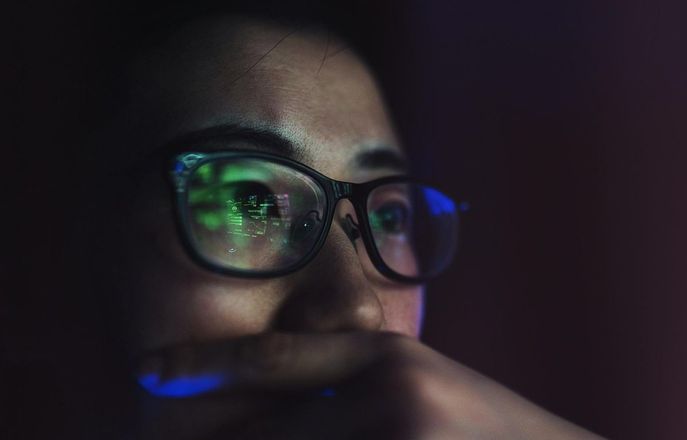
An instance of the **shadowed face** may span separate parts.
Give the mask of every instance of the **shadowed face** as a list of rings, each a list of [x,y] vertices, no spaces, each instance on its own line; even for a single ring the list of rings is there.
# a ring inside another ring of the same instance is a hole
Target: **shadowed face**
[[[358,183],[403,172],[403,157],[379,91],[367,68],[354,53],[325,31],[289,27],[246,19],[227,18],[195,23],[140,55],[132,69],[131,103],[126,116],[127,129],[117,129],[128,134],[121,142],[122,156],[139,157],[151,153],[161,145],[174,144],[178,151],[259,151],[292,158],[333,179]],[[248,279],[216,274],[195,264],[182,246],[174,221],[171,186],[162,173],[150,171],[144,177],[122,228],[125,232],[120,241],[126,257],[117,286],[133,305],[130,323],[130,345],[136,353],[180,342],[209,340],[269,331],[298,331],[387,330],[418,337],[422,317],[423,287],[396,283],[381,275],[371,262],[361,240],[346,233],[347,215],[356,216],[349,201],[343,200],[338,204],[327,239],[317,256],[304,268],[285,276],[266,279]]]

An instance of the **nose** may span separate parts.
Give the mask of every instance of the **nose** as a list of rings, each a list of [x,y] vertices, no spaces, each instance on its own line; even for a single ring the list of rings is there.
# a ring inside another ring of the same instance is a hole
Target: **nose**
[[[367,277],[358,252],[365,252],[364,247],[357,236],[348,230],[351,214],[345,202],[338,205],[336,214],[324,246],[313,260],[304,268],[290,276],[286,287],[289,291],[276,316],[275,325],[279,330],[299,332],[325,332],[363,330],[373,331],[383,329],[385,322],[384,310],[373,285]]]

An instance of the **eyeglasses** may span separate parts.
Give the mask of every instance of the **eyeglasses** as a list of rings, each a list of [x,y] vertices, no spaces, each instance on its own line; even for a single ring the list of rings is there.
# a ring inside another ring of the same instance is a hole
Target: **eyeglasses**
[[[439,274],[450,264],[455,251],[458,234],[458,207],[449,197],[435,189],[402,176],[382,178],[361,184],[333,180],[302,164],[286,158],[263,153],[234,151],[213,153],[186,153],[176,156],[171,174],[176,193],[177,218],[184,244],[192,258],[201,265],[216,272],[240,277],[259,278],[275,277],[295,272],[312,260],[324,244],[334,217],[337,201],[346,198],[352,202],[357,222],[349,214],[342,223],[353,241],[361,237],[371,261],[382,274],[396,281],[412,283],[421,283]]]

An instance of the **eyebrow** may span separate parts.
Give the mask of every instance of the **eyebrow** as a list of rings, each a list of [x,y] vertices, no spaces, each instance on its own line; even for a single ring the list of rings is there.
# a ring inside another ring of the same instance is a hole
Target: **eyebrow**
[[[155,152],[170,155],[185,152],[195,148],[204,152],[227,150],[227,143],[241,141],[249,142],[255,149],[293,158],[297,160],[303,156],[302,151],[286,138],[273,131],[266,129],[248,127],[236,124],[222,124],[185,133],[177,136],[156,149]]]
[[[227,123],[188,132],[177,136],[152,151],[151,156],[158,156],[163,155],[167,157],[192,150],[196,150],[204,152],[223,151],[229,149],[227,144],[232,142],[243,141],[252,145],[256,150],[275,154],[287,157],[297,161],[302,161],[305,155],[303,149],[298,147],[290,140],[273,130],[262,128],[255,128],[231,123]],[[381,145],[356,154],[350,162],[352,166],[368,170],[385,168],[407,174],[410,165],[402,154],[389,146]]]
[[[364,151],[356,155],[353,160],[353,164],[359,168],[368,169],[376,169],[385,168],[407,174],[410,168],[406,158],[397,151],[388,147],[381,146],[368,151]]]

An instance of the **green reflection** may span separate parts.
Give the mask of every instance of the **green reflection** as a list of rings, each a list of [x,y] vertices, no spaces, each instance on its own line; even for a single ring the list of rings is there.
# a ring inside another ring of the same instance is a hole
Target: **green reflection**
[[[282,165],[253,159],[207,161],[192,172],[187,190],[187,210],[193,229],[194,242],[200,253],[216,263],[229,267],[249,269],[256,265],[274,264],[285,259],[290,261],[314,242],[319,231],[323,207],[321,188],[307,176]]]
[[[239,166],[235,164],[229,164],[224,166],[220,173],[219,181],[223,183],[243,181],[262,181],[272,177],[270,172],[264,168],[258,167]]]
[[[210,231],[218,231],[222,226],[225,233],[234,236],[232,240],[239,240],[245,245],[245,237],[254,238],[281,230],[288,230],[290,223],[289,194],[273,194],[268,183],[274,179],[274,174],[266,164],[253,161],[230,162],[212,162],[204,164],[195,170],[188,193],[188,201],[192,216],[196,223]]]
[[[213,180],[214,172],[214,164],[208,163],[199,167],[196,171],[196,175],[202,183],[209,183]]]
[[[188,201],[191,206],[195,205],[208,203],[212,204],[223,205],[223,202],[234,198],[237,190],[237,186],[226,186],[214,185],[207,187],[199,187],[191,188],[188,193]]]
[[[377,210],[373,212],[368,214],[368,216],[371,228],[374,231],[379,231],[382,227],[382,219]]]
[[[192,205],[204,203],[210,203],[223,204],[229,200],[235,199],[236,187],[225,185],[231,183],[254,181],[258,182],[263,181],[267,181],[272,177],[272,173],[263,166],[250,166],[251,162],[224,164],[211,162],[202,165],[196,169],[192,177],[192,184],[188,193],[188,202]]]
[[[222,226],[222,218],[221,213],[214,211],[197,211],[195,215],[196,222],[200,224],[208,230],[215,231]]]

